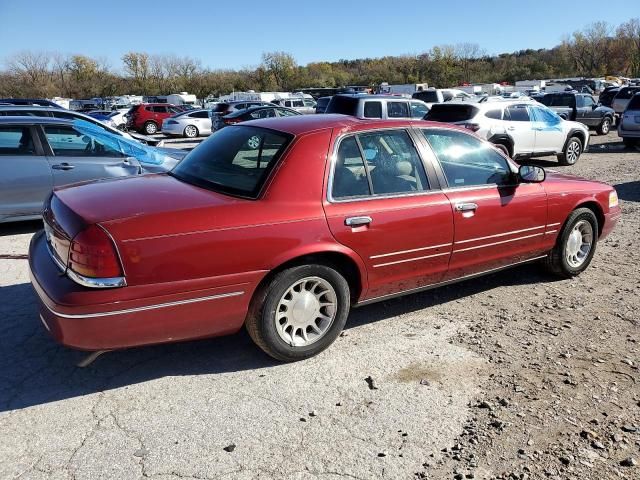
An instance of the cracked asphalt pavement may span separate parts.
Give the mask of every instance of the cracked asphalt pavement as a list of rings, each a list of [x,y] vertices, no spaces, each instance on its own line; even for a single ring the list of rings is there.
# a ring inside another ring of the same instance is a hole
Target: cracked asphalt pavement
[[[28,242],[41,223],[31,223],[0,225],[0,479],[214,479],[457,478],[455,467],[439,452],[454,443],[477,412],[477,401],[491,391],[497,377],[522,374],[516,361],[522,338],[501,337],[499,355],[484,333],[496,325],[524,321],[517,309],[524,308],[533,288],[541,299],[558,290],[568,300],[581,293],[539,272],[536,266],[528,266],[428,292],[356,309],[350,315],[344,334],[325,353],[304,362],[279,365],[254,346],[244,331],[229,337],[109,352],[84,369],[75,365],[87,355],[53,343],[38,318],[33,291],[29,283],[26,257]],[[604,148],[585,155],[570,171],[619,184],[626,217],[618,228],[630,234],[638,230],[638,152],[626,153],[618,165],[619,152]],[[496,435],[473,456],[487,479],[499,472],[515,444],[503,446]],[[604,265],[626,261],[611,245],[596,255],[596,268],[586,277],[593,287],[617,281],[601,275]],[[544,350],[546,338],[532,336],[528,344]],[[555,312],[539,312],[535,320],[553,319]],[[599,307],[614,313],[618,307],[613,300]],[[638,269],[625,270],[638,285]],[[618,142],[614,134],[593,141]],[[580,422],[581,406],[573,407]],[[610,173],[600,175],[607,164]]]

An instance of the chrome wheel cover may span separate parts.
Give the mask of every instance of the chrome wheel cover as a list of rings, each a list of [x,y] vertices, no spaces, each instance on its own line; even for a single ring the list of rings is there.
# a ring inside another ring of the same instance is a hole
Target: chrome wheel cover
[[[153,123],[148,123],[145,128],[147,134],[155,134],[157,131],[157,126]]]
[[[581,150],[580,143],[574,140],[569,143],[567,147],[566,158],[568,163],[573,164],[578,160]]]
[[[607,119],[606,118],[603,122],[601,129],[602,133],[604,134],[608,134],[610,130],[610,121]]]
[[[290,346],[299,347],[310,345],[323,338],[335,320],[337,309],[337,295],[331,284],[323,278],[317,277],[306,277],[297,281],[289,287],[281,298],[276,308],[275,321],[276,330],[281,339]]]
[[[565,258],[570,267],[574,268],[578,268],[582,266],[588,257],[593,245],[593,228],[590,222],[581,219],[573,228],[567,238],[565,249]]]
[[[196,137],[197,133],[197,128],[191,125],[188,125],[185,129],[185,135],[190,138]]]

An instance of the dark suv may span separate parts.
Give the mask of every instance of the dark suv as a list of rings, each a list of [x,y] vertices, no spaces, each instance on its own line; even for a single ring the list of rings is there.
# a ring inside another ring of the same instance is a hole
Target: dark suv
[[[546,94],[537,100],[556,112],[563,119],[582,123],[587,126],[595,129],[600,134],[604,135],[608,134],[614,121],[615,112],[612,108],[606,107],[597,103],[592,96],[588,94],[568,92],[563,92],[559,93],[552,93]]]
[[[183,110],[171,104],[147,103],[133,106],[127,113],[127,128],[151,135],[159,132],[164,119],[168,118],[173,115]]]

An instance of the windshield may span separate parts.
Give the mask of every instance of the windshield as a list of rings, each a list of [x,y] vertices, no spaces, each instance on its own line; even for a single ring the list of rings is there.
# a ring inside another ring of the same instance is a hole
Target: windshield
[[[329,102],[325,111],[326,114],[332,113],[350,115],[357,116],[358,100],[359,99],[347,96],[335,95]]]
[[[170,174],[185,182],[204,188],[234,195],[253,198],[257,197],[270,172],[293,137],[285,133],[252,126],[231,126],[219,130],[185,157]]]

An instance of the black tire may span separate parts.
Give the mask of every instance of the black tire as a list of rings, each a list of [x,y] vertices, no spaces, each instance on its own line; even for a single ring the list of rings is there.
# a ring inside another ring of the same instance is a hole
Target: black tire
[[[623,143],[626,148],[633,148],[636,144],[636,140],[635,138],[623,137]]]
[[[610,131],[612,125],[612,121],[610,117],[604,117],[604,118],[600,125],[599,125],[597,129],[597,133],[600,135],[607,135]]]
[[[151,121],[149,121],[145,123],[143,128],[145,133],[149,135],[152,135],[157,133],[158,131],[158,127],[156,123]]]
[[[562,165],[574,165],[578,160],[582,152],[582,141],[577,137],[575,136],[570,138],[567,142],[562,153],[557,156],[558,161]],[[573,150],[575,148],[578,150]]]
[[[510,158],[510,154],[509,149],[506,145],[497,143],[493,145],[495,146],[495,147],[503,152],[506,156]]]
[[[578,208],[571,213],[567,219],[557,240],[556,244],[544,261],[546,269],[554,274],[565,278],[569,278],[578,275],[588,267],[591,262],[596,250],[598,235],[598,221],[593,211],[587,208]],[[567,246],[569,238],[575,226],[580,222],[585,220],[590,223],[593,232],[591,248],[583,262],[579,267],[575,267],[569,264],[567,258]]]
[[[343,329],[350,309],[350,291],[348,283],[340,273],[331,267],[323,265],[303,265],[286,269],[276,274],[256,292],[250,306],[245,325],[248,332],[253,341],[266,353],[275,359],[286,362],[302,360],[316,355],[332,344]],[[276,329],[276,312],[280,300],[290,287],[300,280],[309,277],[318,277],[329,283],[335,291],[336,301],[335,315],[331,324],[321,337],[313,343],[303,346],[294,346],[285,342]]]

